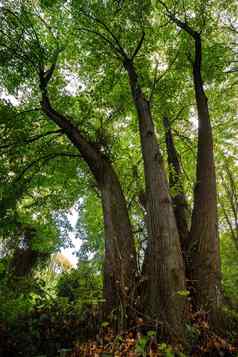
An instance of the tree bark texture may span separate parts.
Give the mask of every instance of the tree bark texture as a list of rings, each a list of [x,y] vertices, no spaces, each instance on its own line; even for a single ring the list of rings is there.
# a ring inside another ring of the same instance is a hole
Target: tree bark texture
[[[164,325],[165,330],[168,332],[169,328],[177,335],[181,335],[183,330],[182,323],[184,308],[184,299],[178,292],[185,289],[185,279],[184,268],[178,232],[174,215],[171,199],[169,193],[167,181],[159,146],[157,141],[151,114],[150,109],[150,104],[145,98],[139,84],[138,77],[132,61],[128,60],[123,63],[128,73],[130,85],[135,106],[138,115],[140,136],[144,168],[147,204],[148,245],[148,251],[150,258],[150,264],[146,264],[147,268],[147,279],[146,303],[145,310],[151,317],[158,318]]]
[[[114,309],[116,310],[120,304],[124,311],[128,310],[128,306],[131,302],[131,295],[134,290],[135,280],[134,280],[137,273],[136,254],[133,239],[132,231],[126,204],[125,198],[122,191],[120,183],[114,170],[108,159],[91,143],[83,136],[78,127],[74,126],[72,122],[66,117],[53,109],[50,103],[48,96],[43,94],[42,101],[42,110],[47,116],[51,120],[60,127],[69,139],[78,150],[90,169],[97,183],[101,193],[104,220],[105,240],[104,294],[106,311],[108,313]]]
[[[221,306],[221,273],[218,232],[216,180],[213,148],[213,139],[207,99],[203,87],[203,83],[201,73],[201,60],[202,52],[200,35],[196,33],[195,38],[195,61],[193,65],[193,76],[196,100],[198,116],[198,137],[197,160],[196,183],[194,194],[194,204],[190,237],[190,243],[189,248],[191,260],[191,276],[194,287],[194,299],[196,307],[200,309],[202,308],[209,311],[214,311]]]
[[[186,246],[188,245],[189,225],[189,214],[188,205],[182,182],[182,175],[181,168],[177,151],[174,142],[173,134],[171,128],[168,117],[163,117],[163,123],[165,131],[166,148],[167,152],[167,156],[169,171],[169,185],[172,197],[174,211],[178,230],[180,238],[180,241],[184,258],[186,259]]]
[[[213,146],[213,138],[207,98],[204,91],[202,76],[202,43],[200,33],[194,30],[189,26],[187,22],[183,22],[178,19],[174,15],[162,1],[160,2],[166,10],[170,19],[193,38],[195,46],[195,56],[192,62],[193,70],[193,78],[195,93],[198,116],[198,139],[197,158],[196,181],[194,192],[194,203],[189,242],[189,252],[191,263],[191,277],[194,288],[193,293],[193,300],[196,309],[204,309],[216,318],[217,314],[222,302],[221,283],[221,270],[219,246],[217,205],[216,179]]]

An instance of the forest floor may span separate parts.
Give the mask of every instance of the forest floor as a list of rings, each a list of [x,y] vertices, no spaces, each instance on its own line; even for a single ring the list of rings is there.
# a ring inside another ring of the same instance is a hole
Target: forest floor
[[[61,319],[51,312],[47,313],[43,310],[41,311],[36,311],[31,317],[27,316],[23,319],[18,319],[15,326],[8,326],[0,321],[0,357],[14,357],[18,356],[45,357],[145,357],[201,357],[206,356],[217,357],[238,357],[238,335],[236,325],[218,334],[211,330],[204,314],[194,314],[186,325],[186,346],[174,338],[173,341],[173,346],[165,342],[167,340],[163,337],[161,331],[149,322],[146,323],[140,318],[133,322],[129,330],[119,330],[118,326],[113,328],[110,323],[105,321],[101,322],[96,319],[90,319],[90,315],[82,321],[74,317],[65,316]]]
[[[138,332],[138,329],[128,331],[122,334],[116,335],[113,334],[113,330],[108,326],[101,335],[97,335],[94,340],[89,340],[88,342],[76,344],[72,350],[64,350],[65,354],[61,356],[70,357],[148,357],[185,357],[189,356],[193,357],[212,356],[210,357],[222,356],[227,357],[238,356],[238,346],[230,343],[225,339],[213,333],[209,330],[208,326],[205,322],[203,325],[198,326],[197,332],[197,336],[189,350],[185,351],[184,350],[181,344],[178,344],[172,347],[172,346],[163,342],[157,342],[157,338],[154,334],[154,331],[149,331],[145,334]]]

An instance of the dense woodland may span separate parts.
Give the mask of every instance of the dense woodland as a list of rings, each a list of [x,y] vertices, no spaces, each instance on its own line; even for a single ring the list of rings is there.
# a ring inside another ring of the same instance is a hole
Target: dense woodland
[[[75,356],[174,356],[235,356],[237,352],[238,316],[238,117],[237,109],[238,37],[238,4],[235,0],[0,0],[0,169],[1,173],[0,192],[0,356],[15,356]],[[59,251],[71,244],[72,229],[81,242],[76,269]],[[71,226],[68,214],[73,206],[78,215],[76,227]]]

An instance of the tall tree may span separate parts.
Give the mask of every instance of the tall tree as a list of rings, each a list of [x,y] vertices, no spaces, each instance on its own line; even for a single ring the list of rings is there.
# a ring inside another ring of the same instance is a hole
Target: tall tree
[[[98,37],[105,45],[109,45],[114,56],[120,61],[127,73],[132,97],[138,120],[142,154],[144,165],[147,217],[146,221],[148,233],[148,250],[150,259],[150,263],[146,264],[147,270],[145,273],[147,281],[145,296],[146,305],[145,309],[149,316],[159,318],[166,333],[170,332],[168,326],[173,328],[173,333],[182,336],[183,332],[183,323],[184,299],[178,292],[185,290],[185,279],[184,268],[178,232],[168,185],[162,157],[155,131],[153,119],[151,114],[150,103],[143,92],[135,64],[135,60],[143,44],[145,36],[144,29],[142,32],[141,37],[136,47],[128,50],[123,47],[119,38],[114,31],[107,23],[106,17],[102,18],[94,15],[93,9],[87,9],[87,11],[80,9],[77,15],[87,19],[87,26],[82,27],[83,31],[89,34],[92,33]]]
[[[40,104],[41,110],[47,118],[58,126],[73,145],[80,153],[82,158],[87,164],[96,181],[101,195],[104,219],[105,237],[105,294],[107,313],[117,308],[120,303],[122,307],[124,316],[130,302],[131,294],[134,290],[134,278],[137,272],[136,259],[136,254],[133,240],[132,231],[124,195],[117,175],[109,159],[94,142],[91,141],[73,121],[52,107],[48,90],[48,85],[56,68],[56,62],[60,52],[58,44],[54,36],[51,44],[53,48],[46,50],[40,39],[40,30],[38,34],[37,22],[42,24],[42,20],[38,15],[34,16],[28,8],[21,7],[15,11],[10,5],[1,9],[1,17],[4,19],[6,27],[4,33],[5,39],[9,40],[11,37],[12,42],[5,53],[9,54],[10,52],[14,59],[13,64],[15,71],[17,66],[23,66],[24,70],[34,76],[34,80],[38,80],[41,96]],[[22,34],[19,41],[22,41],[23,47],[17,49],[16,44],[20,32]],[[44,23],[51,38],[52,34],[51,31]],[[12,21],[15,23],[12,28]],[[5,50],[3,43],[2,50]]]
[[[4,162],[0,167],[10,175],[5,182],[13,182],[12,164],[9,152],[13,153],[23,170],[19,177],[18,183],[29,176],[28,172],[36,172],[38,179],[38,190],[34,179],[29,192],[35,200],[44,184],[47,196],[55,200],[55,205],[49,206],[53,212],[61,206],[68,207],[82,192],[87,198],[92,187],[102,201],[105,231],[105,286],[106,306],[109,311],[119,307],[124,312],[132,305],[137,284],[142,291],[142,308],[140,312],[161,323],[168,335],[178,336],[183,334],[183,320],[185,277],[182,253],[185,243],[190,243],[189,259],[194,262],[189,277],[194,283],[194,305],[196,309],[216,310],[220,303],[213,303],[219,296],[220,282],[218,242],[216,227],[216,195],[212,132],[202,77],[206,80],[206,91],[213,114],[215,127],[232,126],[230,116],[237,117],[233,90],[227,88],[235,84],[222,73],[231,60],[224,52],[224,46],[218,42],[225,37],[218,28],[219,41],[213,44],[211,29],[214,23],[226,21],[229,17],[222,15],[218,21],[214,16],[224,5],[209,2],[208,12],[211,20],[209,24],[204,22],[207,14],[199,12],[205,5],[204,1],[190,1],[177,2],[177,12],[172,11],[172,1],[160,2],[164,7],[166,15],[156,9],[150,0],[120,1],[34,1],[34,6],[21,0],[14,3],[9,0],[0,9],[1,22],[0,42],[1,86],[13,93],[18,92],[19,105],[16,111],[29,111],[28,115],[18,116],[18,122],[9,120],[16,135],[10,146],[11,150],[4,151],[9,143],[3,143]],[[191,235],[187,240],[188,228],[184,190],[190,204],[193,198],[194,173],[196,164],[195,139],[197,135],[194,108],[193,80],[199,120],[197,172]],[[166,116],[177,120],[173,124],[173,133],[168,121],[164,120],[167,146],[159,133],[164,133],[160,119]],[[51,173],[64,183],[57,191],[49,177]],[[85,211],[102,219],[101,211],[93,205]],[[138,265],[142,271],[140,280],[137,274],[134,241],[138,252]],[[229,112],[229,119],[224,115],[220,103],[221,97]],[[8,139],[6,120],[0,127],[1,132]],[[56,200],[62,187],[67,200]],[[162,153],[167,152],[169,165],[163,165]],[[66,190],[70,196],[72,177],[74,177],[74,192],[68,200]],[[66,160],[68,156],[74,158],[72,171]],[[146,191],[144,195],[140,195],[144,216],[138,202],[138,193]],[[215,138],[215,145],[220,149],[221,136]],[[184,189],[182,184],[180,163],[183,163]],[[56,155],[58,159],[54,166],[48,160]],[[34,160],[39,171],[32,169]],[[28,145],[34,146],[35,150],[28,150]],[[182,157],[179,164],[177,150]],[[42,169],[49,162],[49,170]],[[26,146],[18,150],[23,141]],[[198,24],[204,26],[203,34]],[[234,73],[229,73],[229,78],[234,78]],[[35,133],[29,136],[29,128]],[[33,106],[37,113],[30,112]],[[35,145],[36,141],[46,145]],[[188,53],[190,62],[185,60]],[[226,130],[228,138],[231,132]],[[176,149],[173,134],[176,139]]]
[[[47,116],[51,120],[60,127],[69,139],[81,153],[82,157],[88,165],[97,182],[101,194],[104,218],[105,236],[105,295],[107,312],[109,312],[117,307],[119,301],[124,309],[127,309],[130,302],[130,292],[134,290],[134,278],[137,271],[136,262],[136,256],[131,227],[125,199],[117,176],[108,158],[83,136],[79,128],[74,125],[68,118],[55,110],[50,103],[47,87],[52,76],[55,66],[54,62],[49,69],[39,73],[40,77],[40,88],[42,95],[42,99],[41,104],[42,110]]]
[[[213,147],[213,138],[207,98],[204,90],[204,86],[202,76],[202,42],[201,33],[193,29],[186,20],[184,22],[177,18],[164,2],[158,1],[164,7],[169,18],[193,39],[195,48],[194,55],[194,59],[190,59],[193,70],[193,78],[198,116],[198,139],[197,160],[196,183],[194,194],[194,204],[189,242],[189,253],[191,261],[191,277],[194,288],[194,303],[197,309],[201,308],[210,312],[210,316],[215,318],[217,311],[221,306],[222,301],[221,284],[221,273],[218,232],[217,202],[216,181]]]

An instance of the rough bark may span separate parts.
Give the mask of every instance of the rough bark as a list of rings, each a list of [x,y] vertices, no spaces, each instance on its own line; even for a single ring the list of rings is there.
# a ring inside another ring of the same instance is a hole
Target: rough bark
[[[132,233],[125,199],[122,192],[120,184],[116,175],[108,164],[104,168],[104,176],[103,183],[101,186],[101,191],[104,219],[105,235],[111,238],[106,241],[106,249],[110,257],[110,261],[114,261],[114,268],[117,273],[114,280],[119,299],[121,312],[122,314],[126,313],[125,308],[129,311],[133,304],[134,293],[135,289],[135,279],[137,271],[136,264],[136,255],[132,237]],[[118,276],[118,271],[121,274]]]
[[[119,303],[124,311],[128,309],[128,304],[130,304],[131,294],[134,289],[134,279],[137,271],[136,260],[136,255],[131,227],[125,199],[117,176],[109,160],[89,141],[85,138],[77,127],[66,117],[53,109],[50,102],[47,94],[43,91],[42,96],[42,110],[47,116],[51,120],[60,127],[69,139],[78,150],[90,169],[99,187],[101,195],[104,219],[105,237],[105,265],[104,270],[105,274],[104,289],[104,297],[106,301],[105,308],[107,313],[118,308]]]
[[[180,291],[185,289],[185,280],[184,267],[177,228],[165,172],[159,146],[157,141],[150,109],[150,104],[145,98],[139,84],[138,78],[132,60],[128,60],[123,63],[129,75],[129,81],[136,110],[138,115],[139,127],[142,153],[144,164],[145,185],[146,185],[148,237],[148,251],[150,258],[150,264],[146,264],[147,268],[147,279],[146,303],[145,310],[151,317],[158,318],[163,324],[163,326],[167,333],[173,333],[181,336],[183,331],[182,322],[184,307],[184,299],[179,294]]]
[[[193,65],[193,76],[196,100],[198,116],[198,137],[197,160],[196,183],[194,194],[194,205],[192,217],[192,222],[190,234],[190,253],[192,265],[191,277],[194,284],[194,301],[197,308],[203,308],[207,310],[214,311],[221,306],[221,272],[219,246],[217,208],[217,203],[216,180],[213,147],[213,142],[212,129],[209,115],[208,102],[203,87],[203,83],[201,73],[201,58],[202,52],[200,35],[196,33],[195,38],[195,61]]]
[[[195,45],[195,50],[194,61],[191,60],[193,68],[193,78],[195,93],[198,116],[198,137],[197,158],[196,183],[194,193],[194,203],[189,242],[189,253],[191,261],[191,276],[194,287],[193,294],[193,301],[196,309],[205,309],[214,320],[215,324],[218,316],[217,312],[222,304],[221,281],[221,269],[219,248],[217,204],[216,179],[213,146],[213,138],[207,98],[204,91],[202,76],[202,43],[200,33],[194,30],[189,26],[187,22],[183,22],[176,17],[162,0],[159,0],[160,4],[165,8],[168,16],[172,21],[191,36]]]
[[[186,246],[188,245],[189,225],[189,214],[188,205],[182,182],[182,173],[177,151],[174,142],[173,135],[169,121],[170,120],[166,117],[163,118],[163,123],[165,131],[166,148],[167,152],[167,157],[169,169],[169,185],[172,197],[174,211],[180,239],[183,254],[186,259]]]

